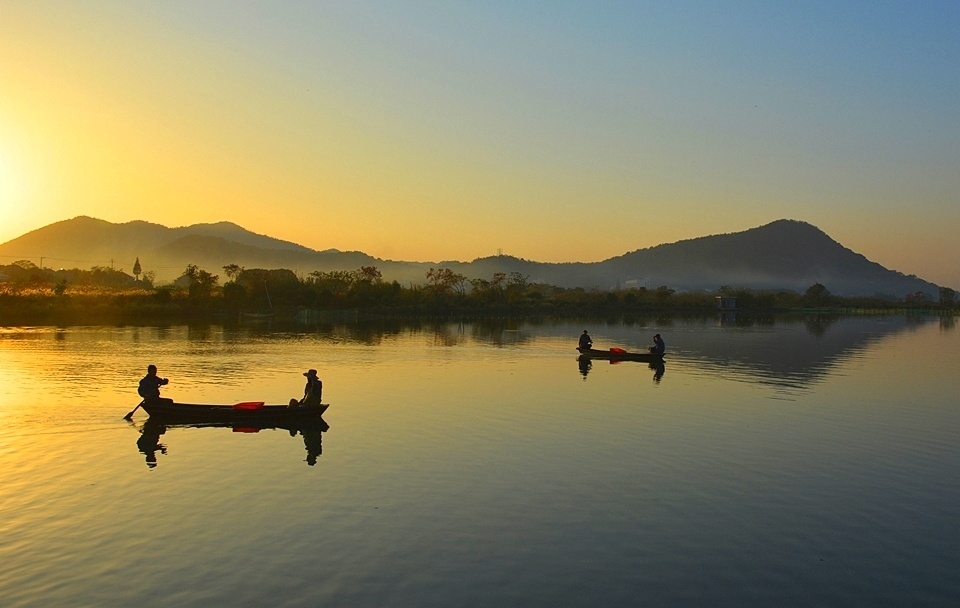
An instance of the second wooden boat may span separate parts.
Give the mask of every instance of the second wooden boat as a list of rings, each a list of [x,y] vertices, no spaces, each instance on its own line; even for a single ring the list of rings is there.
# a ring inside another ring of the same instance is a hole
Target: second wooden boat
[[[577,348],[581,355],[585,357],[599,359],[620,360],[643,361],[653,362],[662,360],[664,354],[660,353],[640,352],[630,352],[623,349],[616,348],[612,348],[608,350]]]

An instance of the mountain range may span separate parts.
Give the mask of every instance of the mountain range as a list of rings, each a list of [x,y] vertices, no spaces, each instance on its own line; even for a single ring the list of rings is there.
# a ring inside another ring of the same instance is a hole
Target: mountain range
[[[736,233],[712,235],[637,250],[599,262],[543,263],[502,255],[480,258],[470,261],[410,262],[379,259],[358,251],[319,250],[252,232],[228,221],[171,228],[141,220],[118,224],[83,216],[47,225],[0,245],[0,257],[10,261],[26,259],[47,268],[112,267],[129,272],[138,258],[144,272],[154,272],[157,283],[174,280],[190,263],[217,275],[225,265],[235,264],[245,268],[286,268],[303,275],[316,271],[353,270],[363,266],[377,266],[385,280],[421,285],[429,268],[448,268],[469,278],[489,279],[496,273],[519,273],[530,281],[569,288],[666,287],[681,291],[715,291],[722,286],[760,290],[786,290],[802,292],[817,282],[836,295],[900,297],[919,292],[935,300],[940,289],[933,283],[883,267],[838,243],[814,225],[786,219]]]

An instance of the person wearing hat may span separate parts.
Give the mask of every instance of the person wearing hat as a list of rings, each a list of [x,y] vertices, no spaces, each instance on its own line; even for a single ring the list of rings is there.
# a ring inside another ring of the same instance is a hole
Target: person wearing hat
[[[650,353],[655,354],[663,354],[665,351],[665,344],[659,333],[653,337],[654,346],[649,348]]]
[[[304,391],[304,395],[302,399],[298,401],[291,398],[290,407],[309,406],[319,406],[321,402],[322,392],[322,382],[317,375],[317,370],[310,369],[303,374],[307,379]]]

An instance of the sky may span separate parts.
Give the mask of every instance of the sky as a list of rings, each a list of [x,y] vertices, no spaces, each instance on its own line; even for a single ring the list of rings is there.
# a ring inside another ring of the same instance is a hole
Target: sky
[[[782,218],[810,222],[853,251],[894,270],[960,290],[960,1],[724,1],[567,2],[149,1],[0,0],[0,243],[55,222],[85,215],[119,223],[140,219],[172,227],[220,220],[316,249],[358,250],[384,259],[439,262],[505,254],[541,262],[597,261],[663,243],[750,229]]]

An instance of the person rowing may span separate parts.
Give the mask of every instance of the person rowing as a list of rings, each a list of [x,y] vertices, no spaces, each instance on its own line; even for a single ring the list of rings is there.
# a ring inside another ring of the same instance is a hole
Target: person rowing
[[[167,401],[172,402],[172,399],[162,399],[160,395],[160,387],[168,384],[170,380],[158,376],[156,365],[150,364],[147,368],[147,373],[139,382],[138,393],[145,401]]]

